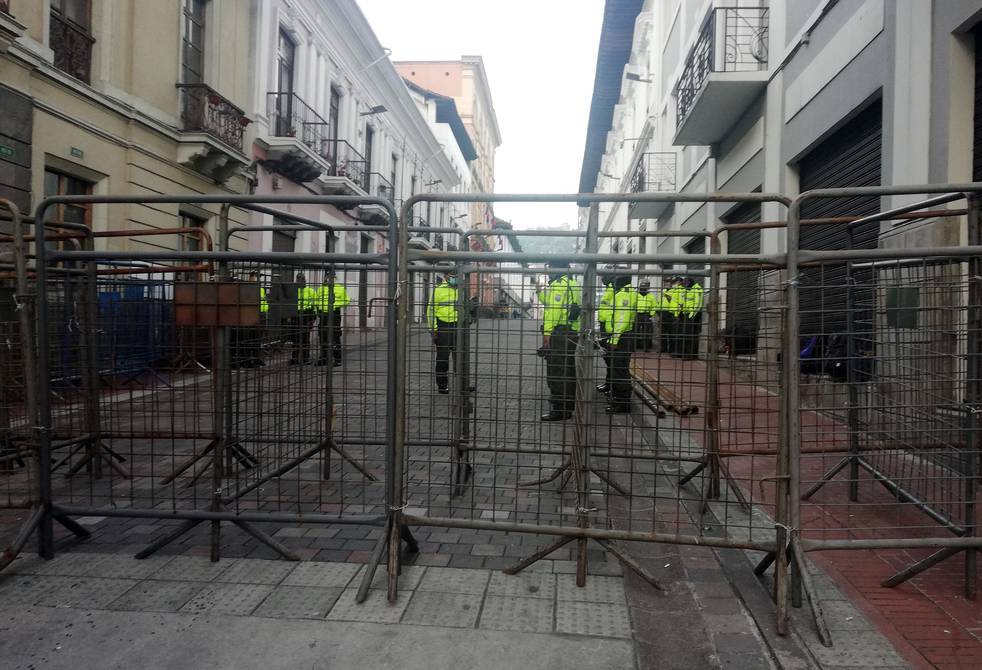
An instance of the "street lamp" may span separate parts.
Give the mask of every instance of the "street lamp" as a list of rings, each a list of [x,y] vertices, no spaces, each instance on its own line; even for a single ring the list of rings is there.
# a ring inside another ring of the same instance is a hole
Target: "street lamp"
[[[360,113],[360,116],[369,116],[384,113],[389,111],[384,105],[376,105],[371,107],[370,107],[368,111]]]

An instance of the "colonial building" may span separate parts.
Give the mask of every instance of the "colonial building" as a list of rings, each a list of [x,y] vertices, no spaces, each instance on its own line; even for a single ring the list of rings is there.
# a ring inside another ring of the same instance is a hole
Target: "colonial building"
[[[107,0],[6,0],[0,3],[0,180],[0,196],[11,198],[26,213],[46,195],[77,194],[246,193],[249,189],[251,154],[254,48],[257,0],[194,0],[115,2]],[[60,208],[48,216],[89,224],[94,230],[202,227],[214,231],[217,208],[185,206],[98,205]],[[163,237],[99,240],[100,244],[197,248],[199,237]]]
[[[804,0],[791,2],[607,0],[580,184],[580,192],[779,192],[791,195],[813,188],[971,181],[982,177],[982,152],[977,149],[982,130],[981,48],[975,47],[982,7],[980,0],[915,2]],[[783,206],[711,204],[606,205],[600,208],[603,230],[701,231],[741,222],[785,219]],[[846,227],[810,226],[803,231],[802,246],[809,249],[911,245],[948,245],[966,241],[964,217],[912,222],[872,223],[851,231]],[[779,276],[738,273],[729,279],[745,283],[729,293],[745,302],[724,304],[724,324],[757,331],[763,314],[759,298]],[[721,235],[725,252],[754,254],[784,251],[785,231],[776,229]],[[865,214],[902,203],[906,198],[873,198],[860,201],[812,202],[802,213],[805,218]],[[650,242],[608,240],[604,248],[627,252],[702,253],[701,238],[674,237]],[[824,312],[803,315],[803,333],[822,327],[814,319],[831,319],[845,308],[841,295],[825,295]]]

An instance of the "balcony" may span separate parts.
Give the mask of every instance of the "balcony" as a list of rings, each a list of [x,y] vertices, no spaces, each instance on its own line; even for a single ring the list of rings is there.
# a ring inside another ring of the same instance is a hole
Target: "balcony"
[[[270,167],[298,183],[320,180],[324,194],[363,195],[368,191],[366,170],[367,161],[349,142],[334,137],[336,132],[326,120],[294,93],[272,92],[268,94],[268,110],[270,122],[269,137],[265,139]]]
[[[723,138],[765,88],[768,78],[768,28],[769,12],[767,8],[742,8],[717,8],[710,10],[698,37],[689,54],[677,87],[677,128],[674,145],[711,145]]]
[[[55,10],[50,13],[49,45],[54,55],[54,66],[58,69],[77,79],[86,83],[90,83],[90,78],[92,54],[92,47],[95,42],[94,38],[85,29],[66,18]]]
[[[676,188],[676,152],[652,152],[642,154],[632,177],[631,188],[631,193],[655,193],[674,192]],[[667,202],[631,203],[628,216],[632,219],[654,219],[662,215],[672,204]]]
[[[368,195],[386,200],[395,205],[395,198],[394,187],[390,181],[380,173],[371,172],[365,175],[364,182],[366,186],[365,190]],[[385,225],[389,224],[387,210],[379,205],[363,205],[358,207],[358,218],[369,223],[380,225]]]
[[[10,13],[9,4],[9,0],[0,0],[0,53],[5,53],[9,48],[18,38],[24,34],[26,27],[15,19]]]
[[[243,153],[243,140],[245,128],[250,122],[242,110],[205,84],[177,84],[181,97],[181,118],[183,134],[180,143],[178,161],[221,183],[248,164],[248,159]]]

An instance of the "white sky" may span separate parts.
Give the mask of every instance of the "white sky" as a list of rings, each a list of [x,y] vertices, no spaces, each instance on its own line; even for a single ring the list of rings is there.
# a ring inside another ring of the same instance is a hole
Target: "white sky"
[[[604,0],[357,0],[383,46],[392,49],[392,60],[452,60],[466,54],[483,56],[503,142],[496,154],[496,191],[517,193],[536,192],[572,193],[577,190],[592,91]],[[576,226],[575,204],[520,204],[496,203],[494,213],[521,228],[552,227],[565,223]]]

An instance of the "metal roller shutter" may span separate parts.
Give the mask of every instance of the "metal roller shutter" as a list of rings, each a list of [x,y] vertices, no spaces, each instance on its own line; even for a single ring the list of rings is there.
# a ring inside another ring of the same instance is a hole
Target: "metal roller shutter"
[[[974,121],[973,164],[973,181],[979,181],[982,177],[982,23],[974,28],[975,44]]]
[[[880,186],[881,180],[882,126],[882,103],[877,101],[812,151],[799,163],[800,191],[825,188]],[[800,275],[801,335],[829,335],[844,333],[847,325],[846,308],[847,299],[846,264],[832,264],[819,268],[805,268]],[[801,248],[816,250],[875,248],[878,242],[879,222],[857,226],[835,225],[803,226],[801,230]],[[860,197],[811,200],[805,202],[800,210],[803,219],[869,215],[880,211],[879,197]],[[852,298],[856,317],[854,328],[861,331],[872,326],[866,312],[872,307],[873,294],[869,278],[854,276],[854,281],[867,289],[854,290]]]
[[[748,270],[727,273],[726,300],[726,330],[735,354],[752,354],[756,352],[756,341],[759,324],[759,315],[758,270]],[[749,254],[760,255],[760,230],[739,230],[727,233],[727,254]],[[743,203],[724,217],[724,224],[753,223],[761,221],[761,207],[759,203]]]

